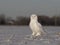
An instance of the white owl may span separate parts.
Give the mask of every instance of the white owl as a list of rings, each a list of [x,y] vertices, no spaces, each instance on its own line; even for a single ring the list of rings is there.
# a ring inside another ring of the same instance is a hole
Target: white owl
[[[32,31],[32,36],[36,36],[34,37],[39,36],[41,36],[43,32],[44,33],[45,33],[42,28],[41,24],[38,22],[38,18],[36,14],[32,14],[30,18],[30,24],[29,25]]]

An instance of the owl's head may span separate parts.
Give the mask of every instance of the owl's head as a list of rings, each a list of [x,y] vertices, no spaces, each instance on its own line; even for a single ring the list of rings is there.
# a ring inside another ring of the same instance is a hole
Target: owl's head
[[[30,20],[37,20],[38,19],[36,14],[32,14],[30,18],[32,19]]]

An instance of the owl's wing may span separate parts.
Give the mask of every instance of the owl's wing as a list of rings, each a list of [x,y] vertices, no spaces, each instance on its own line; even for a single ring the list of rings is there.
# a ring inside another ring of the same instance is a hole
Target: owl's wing
[[[41,32],[45,34],[46,33],[43,29],[42,25],[39,23],[37,23],[39,28]]]

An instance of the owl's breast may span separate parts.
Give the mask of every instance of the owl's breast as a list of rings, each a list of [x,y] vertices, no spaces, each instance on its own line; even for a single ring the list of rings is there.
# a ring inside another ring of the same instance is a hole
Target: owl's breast
[[[31,21],[30,25],[29,25],[32,31],[37,32],[39,29],[36,23],[32,22]]]

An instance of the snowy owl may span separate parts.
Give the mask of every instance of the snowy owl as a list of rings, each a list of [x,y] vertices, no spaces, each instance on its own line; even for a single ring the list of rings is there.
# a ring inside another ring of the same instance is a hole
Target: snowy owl
[[[37,36],[41,36],[43,32],[44,33],[45,33],[42,28],[42,25],[38,22],[38,18],[36,14],[32,14],[30,18],[30,22],[29,27],[31,28],[32,32],[32,36],[37,37]]]

